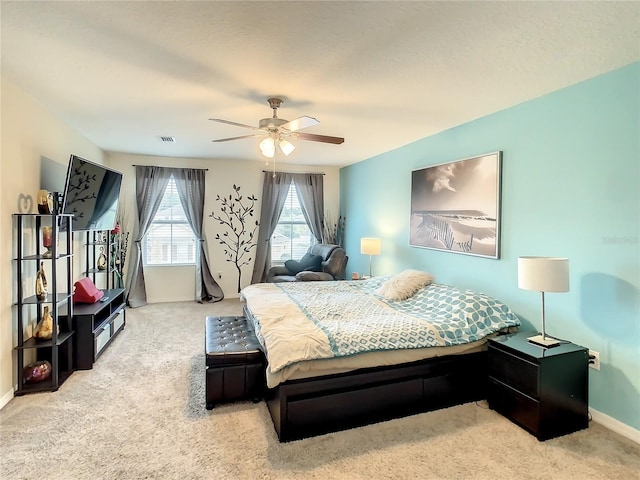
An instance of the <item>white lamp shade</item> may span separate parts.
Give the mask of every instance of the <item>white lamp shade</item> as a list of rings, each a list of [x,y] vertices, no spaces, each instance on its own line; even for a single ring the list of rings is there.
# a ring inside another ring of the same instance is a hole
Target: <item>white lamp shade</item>
[[[372,255],[379,255],[381,252],[381,240],[378,238],[368,238],[364,237],[366,238],[361,238],[361,254]]]
[[[518,287],[522,289],[543,292],[569,292],[569,262],[568,258],[545,257],[538,257],[527,256],[518,258]]]

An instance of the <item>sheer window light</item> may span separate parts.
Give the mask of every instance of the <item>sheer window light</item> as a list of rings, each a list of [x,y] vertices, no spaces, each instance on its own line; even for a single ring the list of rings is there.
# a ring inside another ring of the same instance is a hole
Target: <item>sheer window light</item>
[[[195,264],[195,237],[189,225],[178,195],[175,180],[171,177],[165,190],[162,201],[145,237],[143,243],[143,257],[145,265],[190,265]]]
[[[271,259],[273,265],[282,265],[286,260],[291,259],[300,260],[307,251],[310,246],[315,243],[315,239],[303,215],[296,191],[295,184],[292,182],[290,186],[283,210],[271,239]]]

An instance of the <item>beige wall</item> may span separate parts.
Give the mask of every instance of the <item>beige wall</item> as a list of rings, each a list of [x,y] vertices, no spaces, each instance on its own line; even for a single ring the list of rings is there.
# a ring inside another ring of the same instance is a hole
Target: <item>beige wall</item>
[[[255,215],[259,219],[264,162],[210,159],[206,160],[144,156],[115,153],[110,153],[107,162],[110,167],[124,173],[124,179],[121,200],[129,207],[127,231],[133,232],[135,196],[135,170],[133,165],[152,165],[182,168],[208,168],[206,177],[205,212],[204,224],[212,273],[223,290],[226,298],[238,297],[237,288],[237,270],[233,263],[226,261],[222,247],[215,239],[216,234],[225,232],[209,215],[214,211],[219,214],[219,204],[216,200],[216,195],[227,196],[233,193],[232,185],[239,185],[243,195],[255,195],[258,199]],[[147,289],[147,299],[149,303],[181,301],[189,301],[194,299],[195,274],[194,267],[145,267],[145,278]],[[337,215],[339,203],[339,169],[335,167],[299,167],[281,164],[277,170],[295,172],[325,172],[324,182],[325,206],[327,211]],[[253,264],[243,267],[241,281],[242,288],[250,283]],[[221,272],[222,278],[218,280],[217,273]]]
[[[24,92],[9,79],[1,77],[1,96],[0,203],[0,385],[0,406],[4,405],[12,398],[15,379],[13,347],[15,343],[15,336],[12,304],[16,302],[15,293],[13,240],[15,236],[12,215],[18,212],[18,198],[21,193],[31,195],[34,200],[40,187],[40,164],[42,156],[66,166],[71,152],[99,163],[104,163],[104,153],[80,134],[54,115],[44,106]],[[74,271],[79,273],[79,268],[74,265]],[[34,203],[32,211],[37,211]],[[29,279],[24,279],[25,283],[29,284]]]
[[[124,173],[121,201],[127,208],[125,213],[129,221],[128,230],[132,231],[135,218],[135,177],[133,165],[157,165],[171,167],[208,168],[205,203],[205,231],[208,241],[212,273],[222,272],[222,279],[218,280],[227,298],[237,297],[237,274],[233,264],[225,260],[222,247],[215,241],[215,234],[220,231],[215,221],[207,216],[214,210],[219,211],[215,194],[230,195],[234,183],[242,188],[242,193],[256,195],[260,201],[264,165],[263,161],[204,160],[130,155],[118,153],[107,154],[49,111],[45,106],[23,91],[9,79],[2,77],[1,84],[0,210],[0,408],[13,398],[13,390],[16,377],[14,370],[14,347],[16,339],[12,306],[15,302],[14,258],[13,245],[15,236],[12,215],[18,212],[18,198],[21,193],[31,195],[34,199],[40,187],[40,164],[42,156],[66,166],[71,153],[92,161],[104,164]],[[146,271],[148,301],[152,303],[174,301],[191,301],[194,296],[194,267],[153,267]],[[325,172],[325,210],[336,217],[339,205],[339,169],[335,167],[298,167],[287,165],[278,165],[279,170],[295,172]],[[82,275],[85,251],[82,244],[83,235],[76,232],[74,244],[74,281]],[[242,286],[248,285],[251,276],[252,264],[243,268]],[[33,283],[32,277],[22,281],[28,286]],[[259,206],[255,213],[259,219]]]

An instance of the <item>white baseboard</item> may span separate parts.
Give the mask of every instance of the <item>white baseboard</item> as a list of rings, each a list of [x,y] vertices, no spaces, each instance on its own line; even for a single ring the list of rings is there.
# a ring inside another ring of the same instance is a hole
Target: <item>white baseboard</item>
[[[14,397],[14,390],[12,389],[5,394],[5,395],[0,398],[0,409],[1,409],[6,405],[8,404],[10,400]]]
[[[640,431],[630,426],[623,423],[616,419],[594,409],[590,408],[589,410],[594,421],[615,432],[639,444],[640,444]]]

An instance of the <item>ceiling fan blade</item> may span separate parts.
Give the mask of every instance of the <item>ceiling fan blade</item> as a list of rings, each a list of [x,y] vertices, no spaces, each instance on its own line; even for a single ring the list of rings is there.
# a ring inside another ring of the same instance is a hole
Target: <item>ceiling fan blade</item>
[[[257,127],[252,126],[235,122],[222,119],[212,118],[208,120],[236,126],[247,128],[254,130],[259,130],[259,128]]]
[[[281,129],[285,129],[290,132],[294,132],[302,129],[317,125],[320,123],[317,119],[307,116],[302,116],[298,118],[288,122],[280,126]]]
[[[344,138],[306,133],[298,133],[295,135],[297,139],[304,140],[320,142],[335,144],[341,144],[344,142]]]
[[[262,136],[267,134],[267,132],[263,132],[265,133],[259,133],[234,137],[212,140],[212,142],[223,142],[227,141],[240,139],[254,137]]]

